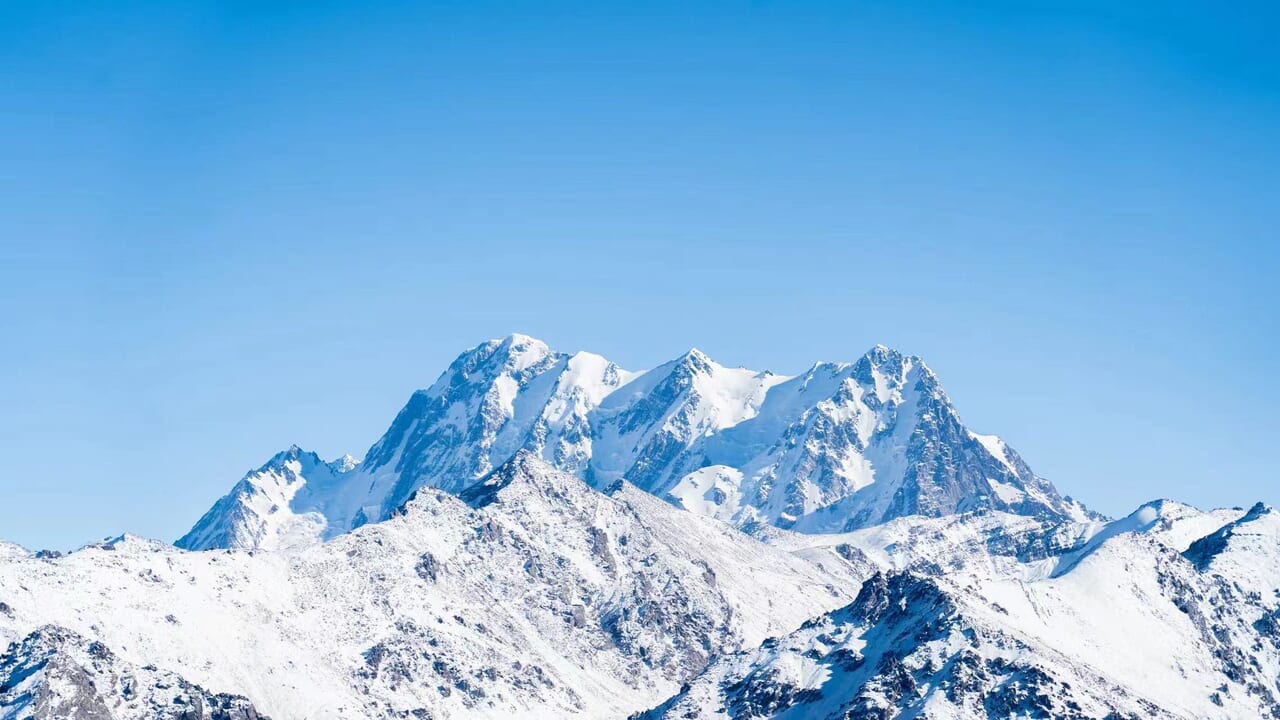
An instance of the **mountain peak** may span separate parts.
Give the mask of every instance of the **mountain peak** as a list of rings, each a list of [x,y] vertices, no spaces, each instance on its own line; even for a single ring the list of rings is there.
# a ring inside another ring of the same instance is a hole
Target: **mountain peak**
[[[710,361],[709,356],[701,350],[695,347],[690,348],[681,356],[686,358],[695,359],[706,362]]]
[[[426,394],[439,394],[445,391],[449,385],[465,382],[474,382],[477,376],[491,381],[503,373],[519,373],[545,365],[548,359],[559,357],[545,342],[527,335],[514,333],[502,338],[494,338],[479,344],[461,353],[430,389],[426,390]]]
[[[361,462],[350,454],[347,453],[326,464],[337,473],[345,473],[354,470]]]
[[[512,457],[483,478],[460,493],[459,498],[472,507],[482,507],[498,501],[504,490],[517,484],[526,484],[541,486],[558,479],[556,476],[572,477],[558,470],[527,449],[521,449]],[[586,490],[585,484],[578,481]]]
[[[1241,520],[1241,522],[1247,522],[1252,521],[1264,516],[1275,512],[1274,508],[1264,502],[1260,501],[1254,504]]]
[[[1262,502],[1258,502],[1240,517],[1192,543],[1182,554],[1200,570],[1204,571],[1215,565],[1234,562],[1231,551],[1233,543],[1246,547],[1256,545],[1268,548],[1265,553],[1249,554],[1253,561],[1268,560],[1272,562],[1275,570],[1280,571],[1280,553],[1275,550],[1280,544],[1280,520],[1276,516],[1274,509]]]
[[[519,333],[511,333],[509,336],[490,341],[498,343],[498,347],[507,352],[508,355],[519,357],[531,354],[539,357],[552,354],[552,348],[538,338]]]
[[[877,343],[865,352],[863,356],[873,363],[879,364],[887,362],[899,362],[907,356],[897,350],[881,343]]]
[[[521,448],[512,457],[495,470],[494,474],[502,472],[514,474],[519,473],[540,473],[554,471],[553,467],[542,459],[535,453],[527,449]]]
[[[932,371],[920,356],[903,352],[886,345],[877,343],[864,353],[855,364],[865,364],[875,368],[881,368],[899,373],[907,369],[917,368],[932,376]]]
[[[527,334],[517,332],[513,332],[503,337],[498,339],[499,342],[514,345],[529,345],[534,344],[541,345],[545,347],[546,343],[540,339]]]
[[[278,469],[290,462],[300,462],[304,464],[322,464],[321,460],[316,453],[304,449],[295,443],[288,448],[277,453],[256,471],[263,472],[273,469]]]
[[[855,364],[860,375],[869,376],[877,372],[894,378],[905,374],[905,369],[909,366],[911,358],[885,345],[877,344],[863,354]]]
[[[702,351],[696,348],[691,348],[675,360],[678,367],[686,367],[695,371],[703,373],[711,372],[717,365],[709,356]]]

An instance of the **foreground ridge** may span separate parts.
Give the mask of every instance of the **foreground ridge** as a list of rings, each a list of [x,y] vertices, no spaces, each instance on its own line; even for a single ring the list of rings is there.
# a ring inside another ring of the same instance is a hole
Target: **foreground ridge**
[[[716,520],[685,512],[622,480],[601,492],[525,450],[458,495],[421,487],[389,518],[322,543],[284,551],[187,551],[127,535],[61,556],[0,544],[0,643],[12,643],[0,666],[0,718],[31,717],[33,683],[55,697],[81,698],[73,681],[90,656],[119,658],[94,669],[94,703],[166,703],[170,690],[203,707],[241,707],[276,718],[614,718],[1003,717],[1052,718],[1280,718],[1280,529],[1267,506],[1205,512],[1171,501],[1154,501],[1115,521],[1054,521],[996,511],[902,518],[841,534],[804,534],[769,528],[750,536]],[[40,678],[35,667],[73,669]]]
[[[1177,552],[1187,534],[1223,516],[1165,502],[1148,504],[1116,527],[1014,531],[1012,535],[1046,548],[1060,541],[1059,555],[1081,554],[1064,574],[1044,574],[1063,563],[1051,554],[989,574],[973,574],[962,550],[943,550],[951,566],[940,574],[928,563],[872,576],[851,604],[812,620],[793,633],[766,641],[758,648],[721,658],[673,698],[635,717],[644,720],[687,718],[888,718],[893,717],[1126,719],[1280,717],[1280,575],[1274,562],[1280,553],[1280,533],[1273,527],[1250,527],[1251,542],[1267,542],[1268,551],[1254,544],[1253,569],[1231,564],[1210,572]],[[985,563],[1023,548],[995,542]],[[1223,527],[1227,529],[1257,523],[1257,511]],[[1222,536],[1220,529],[1191,544],[1193,549]]]
[[[58,718],[64,720],[111,718],[119,720],[267,720],[245,697],[210,693],[174,674],[150,665],[139,667],[122,660],[101,642],[89,640],[65,628],[50,625],[39,628],[0,654],[0,718]]]
[[[17,640],[36,626],[59,625],[108,645],[132,662],[171,668],[200,686],[243,695],[271,718],[570,717],[617,718],[666,698],[714,658],[795,628],[811,616],[849,601],[868,569],[826,550],[818,562],[775,548],[711,519],[685,512],[624,483],[607,496],[527,452],[498,469],[489,493],[464,498],[423,487],[390,518],[323,543],[288,552],[190,552],[129,536],[57,557],[9,548],[0,555],[0,642]]]

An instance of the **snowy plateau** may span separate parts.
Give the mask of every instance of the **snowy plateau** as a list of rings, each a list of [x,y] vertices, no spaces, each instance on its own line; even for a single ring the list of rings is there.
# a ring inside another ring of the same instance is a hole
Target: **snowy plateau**
[[[0,545],[0,718],[227,720],[358,718],[844,719],[1093,718],[1280,718],[1280,516],[1269,506],[1205,510],[1157,499],[1116,520],[1101,517],[1056,490],[1000,438],[968,430],[931,369],[919,359],[878,345],[853,363],[819,363],[795,377],[724,366],[695,349],[650,371],[630,372],[592,353],[562,354],[527,336],[515,335],[466,350],[429,388],[416,392],[365,456],[327,461],[294,445],[247,474],[174,544],[124,535],[65,554]]]

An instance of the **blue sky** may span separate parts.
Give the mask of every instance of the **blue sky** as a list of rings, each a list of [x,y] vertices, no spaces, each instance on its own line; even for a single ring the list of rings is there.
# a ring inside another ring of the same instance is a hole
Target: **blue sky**
[[[35,547],[67,547],[125,530],[172,540],[247,470],[293,442],[329,455],[364,453],[414,388],[427,386],[461,349],[518,330],[565,350],[593,349],[631,368],[649,367],[696,345],[723,363],[795,373],[819,359],[854,359],[877,341],[926,358],[973,429],[1001,434],[1061,490],[1114,515],[1160,495],[1208,506],[1280,501],[1275,465],[1280,238],[1280,17],[1262,3],[734,3],[46,3],[9,3],[0,8],[0,330],[6,340],[0,358],[0,537]]]

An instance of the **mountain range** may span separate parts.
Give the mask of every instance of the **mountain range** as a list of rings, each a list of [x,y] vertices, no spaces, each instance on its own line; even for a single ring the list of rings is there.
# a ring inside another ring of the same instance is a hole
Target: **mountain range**
[[[516,335],[478,345],[459,356],[430,388],[416,392],[360,463],[348,456],[329,463],[295,445],[248,474],[176,544],[186,549],[271,548],[326,539],[367,523],[384,520],[422,486],[460,493],[523,449],[603,490],[622,479],[687,510],[747,528],[767,525],[807,532],[847,531],[910,515],[937,516],[967,511],[998,510],[1055,520],[1086,520],[1089,511],[1059,493],[997,437],[968,431],[932,371],[921,360],[878,345],[854,363],[820,363],[794,377],[721,366],[696,349],[647,372],[630,372],[592,353],[559,354],[537,339]]]
[[[0,718],[224,719],[581,717],[586,718],[1280,718],[1280,515],[1265,505],[1204,511],[1167,499],[1112,521],[1057,491],[998,437],[968,430],[933,372],[921,359],[877,345],[853,363],[818,363],[795,377],[722,366],[695,349],[649,371],[632,372],[592,353],[561,354],[529,336],[515,335],[466,350],[428,389],[416,391],[364,457],[327,461],[294,445],[247,474],[173,545],[124,534],[64,555],[0,542],[0,677]]]

